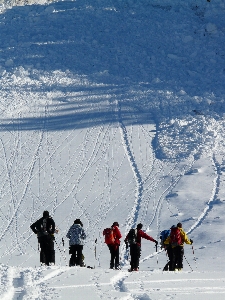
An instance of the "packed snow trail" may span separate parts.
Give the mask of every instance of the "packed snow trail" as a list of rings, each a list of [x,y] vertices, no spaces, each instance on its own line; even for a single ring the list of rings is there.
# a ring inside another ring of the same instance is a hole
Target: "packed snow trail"
[[[184,299],[188,299],[191,295],[195,295],[196,299],[203,297],[208,300],[213,296],[217,300],[223,299],[225,292],[224,284],[225,278],[222,273],[205,272],[203,273],[197,272],[193,273],[187,272],[174,273],[157,271],[146,272],[142,271],[138,272],[130,273],[126,271],[116,271],[100,269],[96,269],[92,270],[84,268],[74,267],[71,268],[67,267],[41,267],[34,269],[26,269],[22,268],[8,267],[1,265],[1,299],[29,299],[33,298],[42,299],[49,299],[56,298],[60,295],[65,299],[74,291],[77,299],[82,299],[85,295],[90,297],[92,294],[92,299],[109,299],[113,296],[119,299],[125,298],[132,299],[160,299],[159,297],[179,299],[181,294]]]

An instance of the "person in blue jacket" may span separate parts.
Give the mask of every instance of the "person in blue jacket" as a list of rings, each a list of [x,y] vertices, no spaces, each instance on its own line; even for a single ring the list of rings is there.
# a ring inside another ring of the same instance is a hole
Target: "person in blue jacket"
[[[83,225],[80,219],[76,219],[74,222],[74,223],[70,228],[66,236],[68,239],[69,237],[69,244],[70,248],[69,252],[71,255],[69,263],[69,266],[75,266],[75,265],[83,267],[83,255],[82,251],[83,251],[84,240],[86,239],[86,235],[84,229],[83,230]]]

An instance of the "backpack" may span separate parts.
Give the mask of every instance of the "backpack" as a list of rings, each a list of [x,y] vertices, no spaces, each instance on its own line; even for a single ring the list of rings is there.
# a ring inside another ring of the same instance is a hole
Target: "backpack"
[[[169,237],[167,236],[171,236],[170,235],[171,230],[169,229],[170,230],[165,230],[161,231],[160,236],[161,241],[161,245],[164,246],[164,244],[165,240]]]
[[[41,233],[45,235],[48,235],[47,228],[47,220],[48,219],[44,218],[42,223],[41,226]]]
[[[170,237],[170,242],[173,247],[180,245],[182,242],[182,241],[180,233],[180,229],[177,227],[173,227],[175,228],[171,228]]]
[[[103,234],[105,237],[105,242],[107,245],[112,244],[116,243],[115,242],[115,238],[114,236],[113,229],[111,228],[106,228],[105,230],[104,228]]]
[[[136,244],[137,242],[137,230],[135,229],[130,229],[130,231],[128,233],[127,238],[128,242],[131,246],[131,244]]]

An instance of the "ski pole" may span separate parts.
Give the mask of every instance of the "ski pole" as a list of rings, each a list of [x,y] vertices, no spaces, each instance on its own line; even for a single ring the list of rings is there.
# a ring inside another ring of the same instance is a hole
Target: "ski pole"
[[[126,248],[127,258],[126,258],[128,262],[129,259],[129,255],[130,253],[128,244],[126,244]]]
[[[95,243],[94,252],[95,260],[97,260],[97,253],[96,248],[97,242],[97,238],[95,239]],[[94,268],[95,270],[95,266],[94,264]]]
[[[185,257],[187,264],[188,262],[188,264],[190,268],[192,272],[193,270],[188,261],[185,255],[183,256]]]
[[[66,263],[67,266],[67,261],[65,256],[63,254],[57,242],[56,243],[56,239],[55,242],[57,246],[57,247],[61,254]]]
[[[65,255],[65,245],[63,237],[62,239],[63,249]]]
[[[129,261],[130,251],[128,249],[127,254],[127,261]]]
[[[97,237],[95,240],[95,251],[94,249],[95,253],[95,259],[97,260],[96,246],[97,244]]]
[[[197,263],[194,251],[194,248],[192,244],[192,250],[194,257],[195,264],[196,266],[196,270],[197,268]]]
[[[157,256],[157,265],[158,263],[158,258],[157,247],[158,243],[155,243],[155,245]]]

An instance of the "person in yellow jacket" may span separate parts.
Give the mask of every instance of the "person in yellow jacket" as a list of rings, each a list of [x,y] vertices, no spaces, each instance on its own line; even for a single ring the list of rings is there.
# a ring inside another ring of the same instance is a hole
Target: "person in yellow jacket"
[[[171,244],[172,248],[172,253],[173,251],[172,258],[171,269],[172,271],[176,270],[180,270],[179,271],[183,269],[183,265],[184,247],[184,243],[191,245],[192,245],[193,241],[194,240],[189,239],[187,235],[183,229],[181,223],[178,223],[177,226],[178,230],[179,228],[179,232],[180,238],[179,236],[177,245],[173,244],[171,240],[171,236],[168,237],[164,243],[167,244]]]

